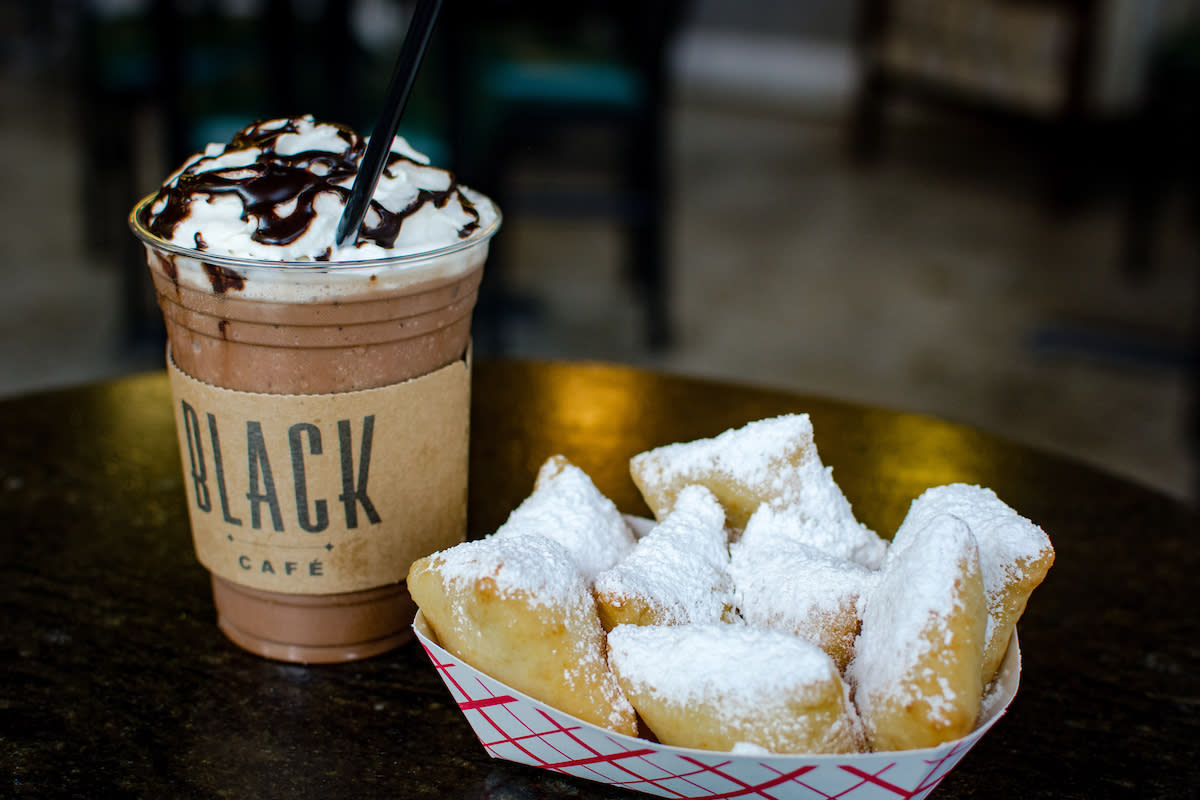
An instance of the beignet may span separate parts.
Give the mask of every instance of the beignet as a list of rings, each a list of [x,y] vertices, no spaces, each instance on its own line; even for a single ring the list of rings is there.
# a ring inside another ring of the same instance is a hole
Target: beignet
[[[1000,500],[991,489],[959,483],[929,489],[913,501],[901,528],[923,525],[938,514],[953,514],[969,526],[977,542],[988,610],[986,640],[981,674],[985,686],[993,679],[1003,659],[1013,631],[1034,589],[1043,581],[1054,561],[1055,552],[1049,538],[1042,529]]]
[[[696,485],[682,489],[671,512],[642,539],[625,559],[595,578],[594,591],[602,624],[607,631],[619,624],[658,625],[728,621],[733,617],[733,585],[729,569],[728,537],[724,525],[724,512],[713,494],[702,486]]]
[[[532,493],[512,511],[506,521],[492,536],[503,538],[533,534],[545,536],[563,546],[589,583],[603,570],[611,568],[631,551],[635,543],[635,538],[623,516],[612,501],[600,492],[586,473],[563,456],[557,455],[550,458],[540,467]]]
[[[744,539],[732,545],[730,570],[735,586],[736,607],[747,624],[790,633],[817,644],[833,659],[839,670],[844,670],[853,655],[855,639],[859,631],[865,596],[874,585],[879,574],[853,562],[837,558],[799,541],[787,539],[776,542]]]
[[[831,659],[815,645],[788,634],[739,625],[709,624],[674,626],[619,626],[609,633],[610,660],[618,681],[650,730],[664,744],[729,752],[736,746],[754,745],[775,753],[842,753],[859,751],[864,743],[861,726],[846,687]]]
[[[868,598],[861,629],[847,673],[872,749],[899,750],[929,747],[964,736],[973,728],[978,715],[983,686],[980,675],[987,615],[977,544],[967,525],[952,515],[940,515],[922,527],[911,526],[898,532],[876,587]]]
[[[592,723],[628,735],[637,735],[637,717],[608,667],[606,640],[591,592],[566,550],[558,543],[539,535],[470,541],[416,561],[408,574],[408,589],[444,648],[480,671],[540,701]]]
[[[832,478],[832,469],[822,466],[814,440],[812,425],[807,414],[793,414],[753,422],[711,438],[667,445],[638,454],[631,459],[631,476],[657,519],[662,520],[671,509],[680,491],[686,486],[699,483],[714,493],[725,509],[727,525],[740,533],[763,503],[778,511],[786,510],[800,520],[811,521],[824,536],[834,540],[874,542],[855,558],[872,569],[880,564],[887,544],[855,519],[850,504]]]

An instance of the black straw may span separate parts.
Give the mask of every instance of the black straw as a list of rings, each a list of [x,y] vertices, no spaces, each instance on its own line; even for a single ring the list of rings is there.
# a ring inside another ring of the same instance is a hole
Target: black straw
[[[360,165],[336,233],[336,247],[342,247],[348,239],[356,237],[382,172],[403,112],[407,103],[442,4],[442,0],[419,0],[401,48],[385,98],[383,110],[377,122]]]

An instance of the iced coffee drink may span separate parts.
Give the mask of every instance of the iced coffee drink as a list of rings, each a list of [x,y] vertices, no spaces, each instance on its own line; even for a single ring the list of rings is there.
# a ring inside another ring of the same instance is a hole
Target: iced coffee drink
[[[303,117],[258,123],[192,157],[130,215],[134,233],[143,241],[170,343],[168,355],[184,478],[197,556],[211,574],[220,628],[238,645],[267,657],[304,662],[345,661],[377,654],[408,640],[414,609],[402,582],[411,560],[461,540],[465,533],[470,323],[490,239],[500,225],[499,212],[487,198],[461,185],[397,136],[358,237],[338,249],[334,236],[366,142],[348,128]]]

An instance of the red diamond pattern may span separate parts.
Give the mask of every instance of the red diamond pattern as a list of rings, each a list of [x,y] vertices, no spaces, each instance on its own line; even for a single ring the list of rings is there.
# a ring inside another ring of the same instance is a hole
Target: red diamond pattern
[[[420,625],[415,626],[420,642],[490,757],[531,765],[574,777],[669,798],[777,800],[919,800],[926,797],[999,716],[1000,712],[966,738],[936,748],[902,753],[843,755],[783,756],[712,753],[666,746],[606,731],[559,712],[510,689],[460,661],[432,641]]]

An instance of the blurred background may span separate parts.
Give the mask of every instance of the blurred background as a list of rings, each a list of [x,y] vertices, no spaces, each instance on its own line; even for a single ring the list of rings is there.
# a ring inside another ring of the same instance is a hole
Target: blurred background
[[[1200,0],[693,0],[689,2],[448,2],[400,133],[503,206],[507,221],[494,246],[473,335],[482,355],[603,360],[831,396],[963,422],[1085,462],[1190,501],[1196,498],[1197,415],[1196,322],[1200,275]],[[139,249],[124,225],[128,209],[191,152],[257,119],[308,113],[370,130],[412,8],[405,2],[293,0],[1,0],[0,5],[0,214],[0,397],[161,368],[163,336]]]

